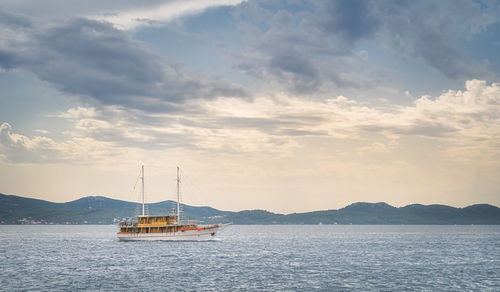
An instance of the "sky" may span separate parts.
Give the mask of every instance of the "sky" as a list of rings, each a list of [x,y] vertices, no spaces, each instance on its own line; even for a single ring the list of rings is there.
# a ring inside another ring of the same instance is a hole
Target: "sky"
[[[145,165],[145,187],[147,203],[175,199],[176,166],[181,168],[182,202],[193,205],[207,205],[224,210],[262,209],[282,213],[288,213],[341,208],[355,202],[386,202],[396,207],[411,204],[443,204],[459,207],[482,203],[500,206],[500,1],[437,1],[308,1],[174,0],[44,1],[0,0],[0,193],[64,202],[91,195],[133,201],[141,198],[136,184],[141,165]]]

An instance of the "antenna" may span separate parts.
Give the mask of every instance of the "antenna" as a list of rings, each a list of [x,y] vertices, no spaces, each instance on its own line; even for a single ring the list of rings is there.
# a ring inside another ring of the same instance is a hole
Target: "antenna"
[[[177,224],[180,224],[180,182],[179,167],[177,167]]]
[[[144,189],[144,165],[142,165],[142,174],[141,178],[142,182],[142,216],[146,215],[145,214],[145,204],[144,200],[145,202]]]

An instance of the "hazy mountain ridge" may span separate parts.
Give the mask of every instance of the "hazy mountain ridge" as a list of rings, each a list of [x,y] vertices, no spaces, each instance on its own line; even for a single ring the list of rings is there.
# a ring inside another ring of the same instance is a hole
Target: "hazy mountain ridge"
[[[205,206],[197,207],[182,204],[183,213],[185,218],[196,219],[206,223],[221,222],[232,222],[236,224],[380,224],[500,224],[500,208],[486,204],[477,204],[462,208],[457,208],[444,205],[429,205],[413,204],[402,207],[394,207],[384,202],[374,203],[358,202],[337,210],[326,210],[302,213],[278,214],[263,210],[246,210],[238,212],[224,211]],[[139,204],[100,196],[91,196],[64,203],[57,203],[41,200],[17,196],[0,194],[0,223],[5,224],[43,224],[47,223],[60,224],[110,224],[124,218],[132,216],[139,211]],[[164,214],[169,213],[171,209],[176,207],[176,202],[169,200],[148,205],[149,214]]]

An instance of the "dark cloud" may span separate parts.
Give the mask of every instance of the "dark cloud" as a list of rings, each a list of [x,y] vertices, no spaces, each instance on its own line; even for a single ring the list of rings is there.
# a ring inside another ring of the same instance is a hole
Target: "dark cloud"
[[[238,18],[245,19],[244,32],[246,49],[234,55],[235,67],[247,74],[257,79],[264,79],[268,83],[275,83],[296,94],[308,94],[326,90],[323,85],[328,84],[345,85],[340,73],[350,71],[343,60],[332,60],[333,56],[346,56],[345,48],[340,46],[335,47],[330,39],[324,37],[325,33],[319,27],[314,15],[307,13],[298,15],[284,10],[279,10],[273,14],[265,13],[260,14],[268,15],[267,19],[262,19],[262,15],[256,18],[256,3],[241,5]],[[333,66],[337,70],[330,70]]]
[[[321,1],[317,3],[319,9],[323,14],[323,18],[321,21],[323,27],[327,33],[340,34],[347,42],[353,42],[362,38],[372,37],[379,28],[381,21],[376,13],[371,1],[367,0],[351,0],[349,1],[337,0],[335,1]]]
[[[316,125],[324,120],[323,118],[302,116],[282,116],[270,118],[252,117],[223,117],[206,118],[198,122],[183,119],[181,123],[187,126],[206,129],[250,129],[259,131],[259,132],[274,136],[318,136],[327,135],[327,133],[323,131],[316,131],[304,130],[301,128],[307,128]]]
[[[19,43],[23,41],[18,39],[24,36],[27,32],[32,29],[32,23],[26,16],[0,11],[0,68],[9,70],[17,67],[25,62],[24,57],[21,53],[27,51]]]
[[[395,51],[411,57],[422,58],[429,66],[433,67],[451,79],[477,77],[478,65],[469,57],[464,49],[463,42],[475,33],[471,28],[484,26],[485,16],[481,11],[480,4],[465,0],[463,1],[409,1],[395,2],[396,5],[390,5],[386,2],[378,7],[379,17],[383,22],[380,41],[386,41]]]
[[[326,92],[333,87],[372,87],[373,83],[378,83],[380,75],[356,54],[360,52],[359,44],[361,40],[368,41],[398,58],[419,59],[451,79],[469,79],[490,75],[485,65],[480,63],[468,52],[464,43],[498,18],[499,6],[485,5],[469,0],[447,1],[379,1],[363,0],[341,1],[304,1],[299,10],[282,2],[264,2],[254,1],[240,5],[237,16],[248,49],[235,55],[235,67],[252,77],[269,82],[273,81],[290,92],[300,94]],[[357,76],[352,79],[346,76]]]
[[[289,129],[283,129],[276,133],[277,135],[290,136],[326,136],[329,134],[325,131],[309,131],[305,130]]]
[[[18,66],[18,65],[23,61],[15,55],[11,53],[4,51],[3,52],[0,48],[0,63],[2,68],[8,70],[12,69]]]
[[[315,91],[321,84],[321,82],[318,70],[311,60],[302,56],[301,53],[290,51],[281,55],[273,56],[269,61],[270,72],[284,82],[288,88],[298,93],[303,94],[309,93]]]
[[[7,27],[20,27],[22,28],[31,27],[32,23],[29,18],[23,15],[5,12],[0,11],[0,24]]]
[[[284,136],[315,135],[322,135],[322,132],[317,132],[301,130],[303,128],[314,126],[325,121],[323,117],[296,115],[283,115],[269,118],[263,117],[245,117],[221,116],[207,117],[203,115],[199,115],[193,119],[181,118],[177,120],[180,124],[188,127],[213,130],[220,129],[251,129],[271,135]]]
[[[416,120],[412,125],[403,125],[399,126],[393,125],[363,125],[359,127],[362,130],[370,132],[388,132],[399,135],[409,135],[429,137],[444,137],[448,135],[458,131],[459,130],[451,126],[438,123],[433,123],[425,121],[420,121]]]
[[[174,148],[194,148],[194,143],[199,140],[182,133],[170,133],[163,131],[151,129],[138,129],[133,126],[120,128],[120,127],[88,129],[86,131],[85,136],[93,139],[97,141],[109,142],[116,143],[116,145],[126,145],[127,147],[131,147],[150,150],[156,150]]]
[[[229,128],[253,128],[258,129],[265,132],[268,131],[272,131],[277,128],[283,126],[298,126],[300,123],[288,121],[272,119],[270,118],[260,118],[238,117],[224,117],[216,121],[223,127],[225,126]]]
[[[443,137],[458,131],[457,129],[450,126],[445,125],[437,123],[418,123],[418,121],[415,125],[407,127],[402,127],[393,130],[395,134],[409,135],[413,135],[433,137]]]
[[[229,84],[214,77],[192,74],[181,65],[158,56],[147,49],[145,45],[132,39],[122,31],[116,29],[108,23],[81,18],[48,28],[34,26],[28,30],[11,30],[13,34],[18,33],[21,38],[9,37],[4,46],[0,39],[0,67],[8,70],[17,68],[33,72],[40,79],[48,82],[60,90],[70,94],[87,97],[106,105],[120,105],[155,112],[176,110],[176,105],[193,98],[209,99],[220,96],[248,97],[246,90],[238,86]],[[22,18],[2,14],[0,24],[5,27],[5,23],[19,23]]]
[[[85,19],[77,19],[63,26],[53,28],[36,36],[36,43],[39,49],[32,53],[46,57],[36,63],[29,66],[40,78],[58,86],[65,92],[93,97],[105,103],[116,103],[115,97],[132,96],[146,96],[157,95],[155,84],[163,82],[164,76],[161,59],[141,48],[140,44],[129,39],[124,33],[113,28],[109,24],[92,21]]]

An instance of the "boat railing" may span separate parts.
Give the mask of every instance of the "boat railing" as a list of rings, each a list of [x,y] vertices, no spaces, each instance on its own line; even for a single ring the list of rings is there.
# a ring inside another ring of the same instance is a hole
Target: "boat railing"
[[[119,226],[122,227],[129,227],[134,226],[134,227],[138,225],[138,223],[137,222],[133,222],[121,221],[120,223],[119,221]]]
[[[131,222],[129,221],[122,221],[117,224],[121,227],[151,227],[166,226],[187,225],[196,225],[200,222],[198,220],[190,219],[184,219],[179,222],[180,223],[172,222],[168,222],[164,221],[162,222],[158,222],[140,223],[136,221]]]

